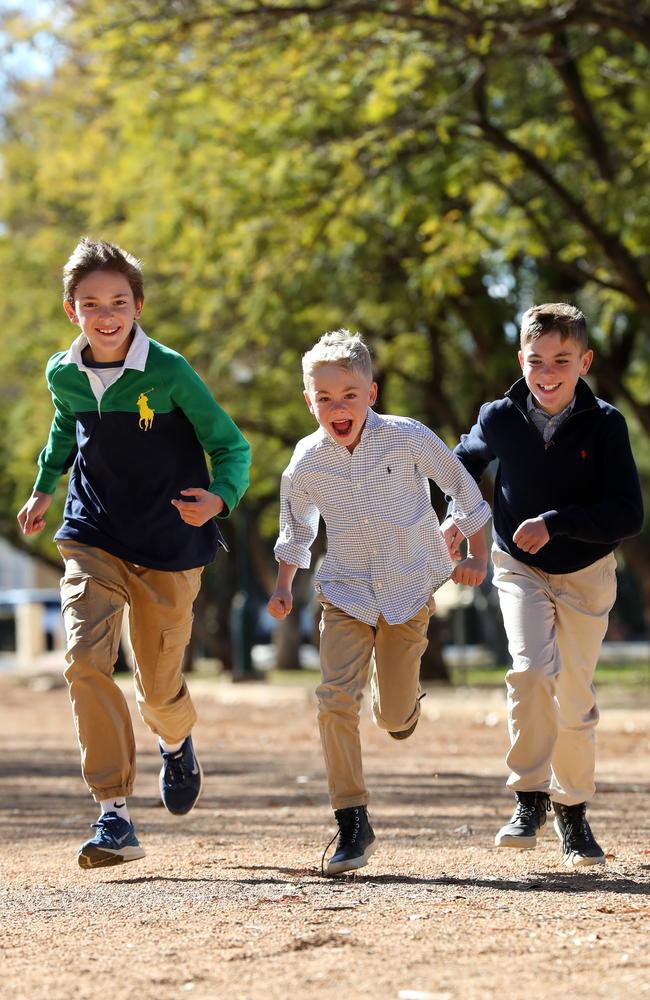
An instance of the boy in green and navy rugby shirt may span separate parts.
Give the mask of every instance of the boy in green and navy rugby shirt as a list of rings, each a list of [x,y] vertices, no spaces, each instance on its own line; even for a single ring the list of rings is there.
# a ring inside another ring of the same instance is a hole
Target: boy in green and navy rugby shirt
[[[202,777],[190,734],[197,717],[181,672],[184,654],[191,632],[193,603],[199,589],[202,570],[225,544],[213,518],[228,516],[247,489],[251,449],[237,427],[211,396],[201,379],[181,355],[148,338],[138,324],[144,300],[140,263],[115,245],[83,238],[64,267],[64,308],[70,320],[82,330],[68,351],[53,355],[45,372],[56,410],[48,441],[41,455],[33,493],[17,517],[26,536],[41,530],[60,476],[72,464],[63,524],[54,536],[66,565],[61,585],[62,609],[67,638],[67,679],[81,752],[83,777],[102,809],[95,836],[81,846],[77,860],[85,869],[117,864],[144,856],[125,803],[135,779],[135,742],[126,700],[112,678],[124,609],[128,605],[137,702],[144,722],[159,738],[161,756],[160,789],[165,807],[176,816],[190,812],[199,796]],[[205,453],[210,457],[212,479],[208,473]]]

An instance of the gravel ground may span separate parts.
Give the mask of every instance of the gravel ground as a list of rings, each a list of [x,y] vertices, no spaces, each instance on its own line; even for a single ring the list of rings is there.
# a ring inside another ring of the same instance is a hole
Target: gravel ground
[[[372,790],[371,817],[381,846],[359,875],[327,880],[320,875],[320,853],[334,830],[326,796],[312,691],[303,688],[190,681],[200,718],[194,737],[206,775],[205,790],[191,817],[171,818],[160,805],[157,789],[159,760],[154,739],[137,719],[139,774],[130,809],[147,856],[132,864],[87,873],[77,867],[75,853],[96,812],[81,782],[67,693],[50,681],[0,677],[2,768],[0,774],[2,861],[0,872],[1,993],[16,1000],[223,998],[230,1000],[341,999],[470,1000],[504,996],[650,998],[650,861],[648,755],[650,744],[650,693],[604,698],[599,734],[599,792],[591,810],[592,825],[609,858],[606,867],[576,874],[561,868],[557,838],[550,831],[535,852],[496,851],[493,835],[512,810],[511,797],[504,789],[506,733],[502,692],[430,690],[419,727],[411,739],[399,744],[374,728],[367,713],[361,719],[367,777]]]

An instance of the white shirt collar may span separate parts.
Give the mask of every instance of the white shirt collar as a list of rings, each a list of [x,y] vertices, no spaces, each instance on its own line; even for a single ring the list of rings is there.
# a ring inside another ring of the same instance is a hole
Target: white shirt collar
[[[144,371],[149,351],[149,339],[137,322],[135,328],[135,334],[124,361],[123,367],[137,370]],[[80,333],[78,337],[74,340],[65,356],[61,360],[61,364],[74,364],[82,371],[88,370],[83,361],[82,352],[89,343],[85,334]]]

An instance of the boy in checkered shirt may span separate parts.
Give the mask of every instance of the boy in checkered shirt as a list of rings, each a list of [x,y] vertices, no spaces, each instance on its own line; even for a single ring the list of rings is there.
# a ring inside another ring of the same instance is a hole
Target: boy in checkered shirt
[[[450,575],[458,583],[479,585],[484,578],[488,558],[483,528],[491,513],[473,479],[439,438],[423,424],[409,418],[376,414],[372,408],[377,395],[369,352],[361,337],[344,330],[325,334],[303,358],[304,398],[320,427],[298,443],[282,479],[280,530],[274,553],[279,564],[276,588],[267,606],[273,618],[284,619],[292,609],[292,584],[296,571],[310,566],[310,547],[316,537],[320,516],[326,524],[328,552],[315,578],[322,609],[320,650],[321,682],[317,690],[320,729],[331,800],[339,830],[338,844],[326,870],[331,876],[365,866],[377,843],[367,815],[368,793],[363,776],[358,726],[360,704],[372,657],[372,706],[375,723],[397,740],[408,738],[415,730],[420,712],[419,671],[436,590]],[[454,499],[454,523],[468,540],[468,555],[454,570],[430,500],[429,478]]]

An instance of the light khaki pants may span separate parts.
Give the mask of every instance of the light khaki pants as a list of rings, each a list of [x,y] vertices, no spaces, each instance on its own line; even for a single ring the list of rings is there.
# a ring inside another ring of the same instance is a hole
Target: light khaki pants
[[[333,809],[368,804],[368,794],[363,776],[359,728],[359,710],[373,655],[374,661],[371,684],[373,719],[379,727],[388,731],[400,731],[408,728],[419,716],[419,680],[420,660],[427,646],[427,632],[433,601],[405,624],[389,625],[381,615],[375,628],[359,621],[321,598],[320,645],[321,683],[317,689],[319,726],[325,761],[330,799]]]
[[[168,743],[180,742],[191,732],[196,716],[182,673],[183,656],[192,631],[192,605],[199,590],[202,568],[176,572],[159,571],[136,566],[98,548],[63,540],[58,546],[66,564],[61,584],[62,613],[66,632],[68,666],[65,671],[80,748],[83,777],[96,800],[131,794],[135,776],[135,743],[131,720],[125,699],[113,676],[125,604],[129,606],[129,627],[135,662],[134,677],[138,709],[147,727]]]
[[[495,584],[497,588],[513,666],[506,675],[509,729],[511,746],[506,761],[511,773],[507,783],[515,791],[547,791],[553,800],[567,806],[591,800],[595,793],[595,729],[599,716],[593,679],[610,612],[616,596],[615,558],[612,553],[584,569],[569,574],[548,574],[522,563],[496,547],[492,551]]]

